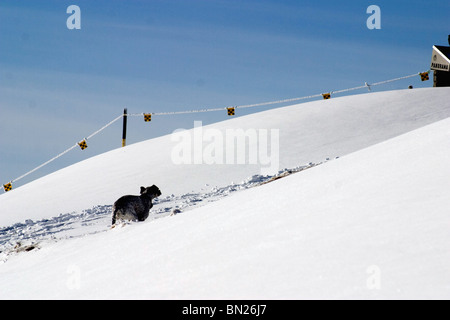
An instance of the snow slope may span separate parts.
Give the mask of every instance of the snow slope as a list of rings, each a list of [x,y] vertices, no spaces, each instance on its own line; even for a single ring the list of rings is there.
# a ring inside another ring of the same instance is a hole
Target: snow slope
[[[190,192],[199,192],[205,185],[223,187],[233,182],[240,182],[253,175],[262,173],[260,164],[235,165],[180,165],[174,164],[172,153],[178,142],[172,140],[172,136],[168,135],[117,149],[58,171],[0,196],[0,226],[6,226],[29,219],[51,218],[59,215],[92,208],[97,205],[110,205],[119,197],[125,194],[137,194],[140,187],[155,184],[159,186],[164,196],[171,195],[180,196]],[[235,118],[215,124],[203,127],[204,131],[211,129],[218,130],[225,135],[226,129],[241,129],[246,130],[279,129],[279,169],[291,168],[310,163],[317,163],[353,152],[431,123],[450,117],[450,102],[448,98],[449,88],[429,88],[423,89],[372,93],[312,102],[286,107]],[[225,147],[224,153],[231,152]]]
[[[0,235],[19,231],[31,237],[25,244],[39,237],[40,232],[48,235],[67,233],[67,241],[60,237],[39,242],[34,250],[28,252],[19,248],[0,264],[0,298],[80,298],[217,299],[378,298],[450,298],[450,264],[449,205],[450,149],[449,88],[367,94],[288,107],[234,119],[210,126],[223,130],[230,128],[280,128],[280,169],[340,156],[340,158],[265,184],[269,178],[257,175],[260,168],[256,165],[173,165],[170,160],[170,137],[162,137],[110,152],[67,168],[22,187],[0,197],[0,225],[8,226],[0,230]],[[155,205],[153,218],[160,213],[164,218],[108,229],[109,207],[118,195],[137,192],[138,185],[156,183],[169,193]],[[180,205],[188,209],[175,216],[168,216],[171,209]],[[91,233],[92,220],[106,226]],[[64,230],[72,221],[77,226],[73,229]],[[160,171],[147,172],[156,165]],[[91,183],[85,185],[84,173]],[[78,230],[87,230],[84,237]],[[63,198],[59,203],[51,199]]]
[[[450,261],[448,254],[450,247],[449,185],[450,169],[450,118],[437,123],[327,163],[264,185],[240,192],[216,202],[185,213],[148,223],[134,224],[82,238],[48,244],[41,249],[19,254],[0,267],[1,298],[90,298],[121,299],[131,298],[162,299],[299,299],[310,298],[343,299],[352,298],[395,299],[450,298]]]

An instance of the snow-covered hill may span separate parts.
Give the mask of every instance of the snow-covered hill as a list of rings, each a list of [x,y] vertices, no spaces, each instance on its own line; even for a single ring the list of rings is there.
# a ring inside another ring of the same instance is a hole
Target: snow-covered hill
[[[223,187],[233,182],[238,183],[253,175],[261,173],[261,164],[233,165],[183,165],[175,164],[172,154],[179,142],[173,140],[172,134],[114,150],[71,166],[13,190],[0,196],[0,226],[6,226],[29,219],[51,218],[58,215],[91,208],[97,205],[110,205],[123,194],[137,194],[140,186],[155,184],[159,186],[164,196],[171,195],[179,196],[191,192],[199,192],[205,185]],[[342,156],[445,118],[450,117],[450,102],[448,98],[448,88],[430,88],[424,89],[372,93],[312,102],[291,106],[231,119],[201,128],[205,132],[212,128],[226,136],[226,130],[279,130],[279,169],[292,168],[310,163],[316,163]],[[224,154],[231,153],[224,143]],[[205,141],[204,148],[209,144]],[[193,132],[190,136],[195,139]],[[253,145],[249,147],[259,148]]]
[[[177,165],[172,162],[174,143],[171,136],[154,139],[109,152],[67,168],[0,196],[0,232],[16,239],[23,235],[25,247],[10,251],[0,266],[0,298],[235,298],[291,299],[296,298],[450,298],[450,285],[448,252],[450,248],[449,223],[450,135],[450,90],[445,88],[384,92],[313,102],[255,114],[204,127],[224,132],[228,129],[279,129],[279,169],[296,167],[331,159],[326,163],[299,171],[281,179],[271,179],[260,174],[260,165]],[[138,191],[139,185],[158,184],[163,193],[154,208],[152,218],[145,222],[109,230],[109,206],[121,195]],[[183,207],[182,213],[168,217],[174,207]],[[25,246],[43,236],[45,240],[29,247]],[[166,218],[154,220],[157,214]]]

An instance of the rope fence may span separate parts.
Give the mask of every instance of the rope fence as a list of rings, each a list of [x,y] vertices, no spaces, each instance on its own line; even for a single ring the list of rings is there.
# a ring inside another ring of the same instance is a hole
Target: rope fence
[[[413,74],[370,84],[366,82],[363,86],[359,86],[335,91],[300,97],[266,102],[244,105],[227,107],[215,108],[199,109],[183,111],[157,112],[147,113],[140,113],[122,114],[111,121],[93,133],[47,161],[33,169],[3,185],[4,192],[12,191],[12,184],[24,178],[61,157],[77,147],[84,151],[87,147],[87,141],[95,136],[119,120],[126,116],[137,116],[144,117],[144,121],[149,122],[152,120],[152,116],[165,116],[187,114],[212,112],[223,111],[226,109],[228,116],[234,116],[236,109],[250,108],[294,102],[321,97],[326,100],[331,98],[332,94],[344,93],[356,90],[365,89],[371,91],[371,87],[377,86],[410,78],[420,76],[422,81],[428,81],[430,70],[427,71]]]
[[[20,180],[31,174],[52,162],[69,152],[78,146],[83,150],[88,147],[87,146],[87,140],[93,137],[111,125],[115,122],[122,118],[122,115],[121,115],[90,135],[88,137],[67,149],[49,160],[35,168],[22,175],[19,177],[12,180],[3,186],[4,188],[4,192],[10,191],[12,188],[12,183]]]

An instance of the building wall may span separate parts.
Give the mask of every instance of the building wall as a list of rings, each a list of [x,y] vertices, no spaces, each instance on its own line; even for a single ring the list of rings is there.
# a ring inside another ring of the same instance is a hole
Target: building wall
[[[436,71],[435,69],[434,74],[434,87],[450,87],[450,72],[442,71]]]

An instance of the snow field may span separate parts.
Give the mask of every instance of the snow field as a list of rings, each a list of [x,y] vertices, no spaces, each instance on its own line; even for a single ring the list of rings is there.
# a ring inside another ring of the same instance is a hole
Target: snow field
[[[172,148],[167,137],[155,139],[104,154],[59,171],[0,197],[0,220],[5,227],[1,229],[3,234],[17,228],[31,241],[44,237],[43,246],[34,250],[11,253],[0,267],[0,298],[45,299],[418,299],[450,299],[449,252],[450,246],[449,185],[450,169],[450,105],[448,88],[389,92],[348,97],[283,108],[211,125],[215,128],[240,127],[269,128],[273,125],[280,129],[280,166],[288,168],[329,158],[334,160],[282,178],[284,170],[267,177],[258,176],[259,166],[173,166],[167,156]],[[88,225],[108,218],[102,212],[96,222],[94,211],[105,211],[120,194],[135,193],[145,180],[158,185],[163,193],[153,212],[165,217],[97,232]],[[54,183],[71,187],[72,195],[80,192],[75,182],[80,168],[91,174],[92,193],[85,194],[83,206],[54,187]],[[36,200],[56,195],[62,200],[60,204]],[[149,174],[145,169],[158,163],[161,172]],[[170,216],[171,208],[183,207],[181,214]],[[74,219],[74,229],[63,230],[70,219]],[[27,194],[33,196],[26,205],[23,200]],[[130,164],[126,169],[120,166],[125,159]],[[186,180],[186,170],[196,179]],[[39,230],[51,226],[47,235]],[[106,165],[107,171],[98,170],[100,164]],[[33,206],[33,210],[20,211],[27,206]],[[40,193],[44,185],[49,194]],[[56,240],[45,238],[54,233]],[[162,151],[153,156],[155,147]],[[17,214],[13,217],[7,214],[11,210]],[[236,185],[230,181],[244,181]]]

